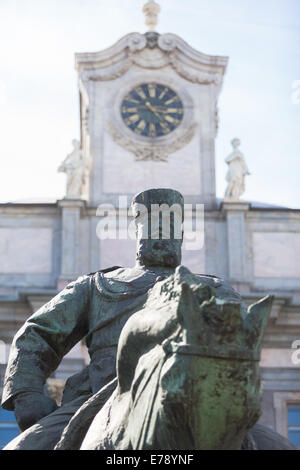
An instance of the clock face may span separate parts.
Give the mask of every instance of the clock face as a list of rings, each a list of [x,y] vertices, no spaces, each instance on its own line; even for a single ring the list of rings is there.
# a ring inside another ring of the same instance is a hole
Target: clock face
[[[182,102],[176,93],[170,88],[160,84],[151,83],[147,84],[143,84],[133,89],[123,100],[121,106],[121,114],[124,122],[133,132],[139,135],[152,138],[167,135],[177,128],[182,121],[184,112]]]

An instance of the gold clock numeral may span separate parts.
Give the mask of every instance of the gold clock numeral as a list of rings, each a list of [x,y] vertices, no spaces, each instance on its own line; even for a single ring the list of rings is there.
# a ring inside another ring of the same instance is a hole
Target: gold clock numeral
[[[124,102],[125,101],[127,101],[131,103],[131,102],[137,104],[141,104],[141,102],[140,101],[135,99],[129,95],[125,98]]]
[[[136,89],[136,91],[141,98],[145,99],[147,98],[145,94],[141,88],[140,87]]]
[[[138,124],[136,128],[137,129],[135,129],[138,134],[141,134],[145,128],[147,124],[146,121],[145,122],[143,118]]]
[[[159,98],[160,101],[165,95],[168,91],[168,88],[164,88],[164,89],[161,94],[160,94],[158,98]]]
[[[172,114],[176,113],[174,114],[181,114],[179,115],[183,114],[183,110],[179,108],[169,108],[165,111],[169,114],[174,113]]]
[[[156,96],[156,86],[153,84],[149,84],[148,86],[149,94],[151,98],[155,98]]]
[[[148,136],[149,135],[151,137],[155,137],[156,135],[156,129],[154,124],[152,123],[150,123],[149,130]]]
[[[169,122],[174,125],[178,125],[180,122],[180,120],[176,118],[174,118],[170,116],[166,115],[165,118],[165,120]]]
[[[164,134],[166,134],[170,132],[170,129],[166,122],[161,121],[160,123]]]
[[[179,100],[178,96],[174,96],[174,97],[165,102],[165,105],[168,105],[175,102],[178,102]]]
[[[133,123],[136,123],[140,118],[141,117],[137,114],[134,115],[130,117],[129,116],[129,120]]]
[[[125,123],[128,125],[130,125],[136,123],[140,118],[138,114],[136,114],[134,115],[129,117],[125,119]]]
[[[124,107],[123,105],[122,109],[122,113],[132,113],[136,114],[138,112],[138,108],[136,107]]]

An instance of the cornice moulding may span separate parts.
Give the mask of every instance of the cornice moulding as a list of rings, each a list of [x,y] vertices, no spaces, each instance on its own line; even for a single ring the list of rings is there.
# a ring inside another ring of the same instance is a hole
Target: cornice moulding
[[[222,78],[226,71],[228,61],[228,57],[222,56],[213,56],[205,54],[194,49],[178,36],[170,33],[162,35],[155,33],[148,33],[144,35],[137,33],[132,33],[120,39],[114,46],[102,51],[89,53],[78,53],[75,55],[76,59],[76,68],[83,79],[100,80],[100,81],[116,79],[125,74],[134,62],[138,66],[144,67],[148,66],[144,62],[139,53],[147,47],[151,50],[158,48],[165,54],[164,65],[170,64],[178,74],[195,83],[215,83],[218,85],[222,82]],[[157,68],[157,64],[149,60],[149,68]],[[194,70],[194,74],[187,69]]]

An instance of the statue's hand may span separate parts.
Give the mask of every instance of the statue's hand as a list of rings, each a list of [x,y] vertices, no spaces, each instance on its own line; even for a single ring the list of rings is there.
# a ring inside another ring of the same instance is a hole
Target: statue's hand
[[[24,392],[17,395],[14,399],[14,411],[17,422],[22,432],[37,422],[44,417],[55,411],[58,407],[54,399],[48,397],[41,393],[37,392]]]

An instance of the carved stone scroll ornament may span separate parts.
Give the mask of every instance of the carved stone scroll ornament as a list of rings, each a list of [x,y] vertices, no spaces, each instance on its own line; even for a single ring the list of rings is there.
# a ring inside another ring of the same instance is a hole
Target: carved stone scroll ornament
[[[177,48],[177,45],[173,35],[167,34],[163,34],[165,35],[159,35],[158,38],[157,43],[158,41],[158,46],[161,50],[166,51],[168,52],[173,51]]]
[[[127,51],[127,56],[119,66],[120,67],[108,73],[102,73],[101,68],[98,69],[92,68],[82,72],[82,78],[86,80],[99,81],[109,81],[117,79],[125,75],[134,63],[134,54],[144,49],[147,45],[147,40],[145,36],[141,34],[138,33],[130,35],[128,38],[126,45]]]
[[[197,73],[197,75],[190,74],[187,70],[183,68],[177,59],[176,54],[172,52],[169,55],[169,62],[173,69],[183,78],[193,83],[205,85],[215,84],[220,86],[222,79],[221,75],[217,74],[212,74],[203,72]],[[91,76],[87,76],[90,74],[86,72],[83,78],[88,79],[92,81],[108,81],[115,80],[121,77],[127,73],[133,64],[135,64],[144,68],[145,68],[145,65],[141,64],[139,60],[134,57],[133,53],[129,52],[128,57],[118,69],[107,74],[103,74],[97,73],[97,75]],[[160,63],[159,66],[151,67],[152,68],[162,68]]]
[[[168,53],[169,59],[169,63],[173,68],[180,76],[193,83],[204,84],[213,84],[220,85],[222,81],[222,76],[217,73],[213,74],[204,72],[199,72],[195,75],[188,72],[181,64],[177,57],[176,51],[178,47],[175,39],[173,35],[169,34],[159,35],[158,41],[158,45],[160,49]]]
[[[220,85],[222,81],[222,78],[220,74],[212,74],[204,72],[200,72],[195,75],[191,74],[181,65],[176,57],[176,52],[172,51],[169,55],[171,67],[183,78],[193,83],[207,85],[213,84]]]
[[[133,57],[133,53],[129,51],[128,56],[128,57],[119,68],[109,73],[103,74],[97,72],[97,75],[93,75],[95,74],[95,70],[90,70],[85,72],[84,77],[86,79],[97,82],[100,81],[108,81],[115,80],[121,77],[127,73],[133,64],[134,62]]]
[[[138,33],[137,33],[130,35],[130,37],[128,39],[128,46],[130,51],[133,52],[137,52],[143,49],[147,46],[147,39],[145,35]]]
[[[167,162],[169,155],[181,149],[191,141],[195,134],[196,124],[191,125],[183,134],[174,141],[168,142],[164,144],[155,143],[139,142],[135,139],[131,139],[117,129],[110,121],[106,123],[109,134],[117,144],[135,155],[137,162],[146,161]]]
[[[212,74],[204,72],[200,72],[194,75],[188,72],[180,63],[176,56],[176,52],[173,51],[168,54],[168,57],[165,66],[168,62],[176,72],[183,78],[193,83],[207,85],[211,84],[220,85],[222,81],[222,78],[220,74]],[[123,63],[118,69],[114,70],[109,73],[103,74],[99,71],[95,76],[95,70],[90,70],[85,72],[82,78],[86,80],[96,81],[108,81],[115,80],[121,77],[127,73],[133,64],[135,64],[144,68],[146,68],[144,64],[140,62],[139,58],[134,57],[134,52],[129,50],[127,59]],[[149,67],[150,63],[147,68],[160,68],[161,64]]]
[[[127,73],[133,64],[145,68],[159,68],[168,64],[183,78],[193,83],[200,84],[211,84],[220,85],[222,82],[222,75],[218,73],[199,72],[192,74],[183,67],[177,54],[178,50],[178,46],[173,36],[169,34],[161,35],[153,32],[149,32],[144,35],[137,33],[133,34],[128,37],[124,47],[127,51],[126,55],[118,66],[106,74],[101,67],[92,67],[81,72],[81,80],[102,81],[109,81],[118,79]],[[157,47],[165,53],[165,59],[163,65],[161,62],[153,64],[148,59],[146,64],[141,60],[138,53],[146,47],[152,49]]]

